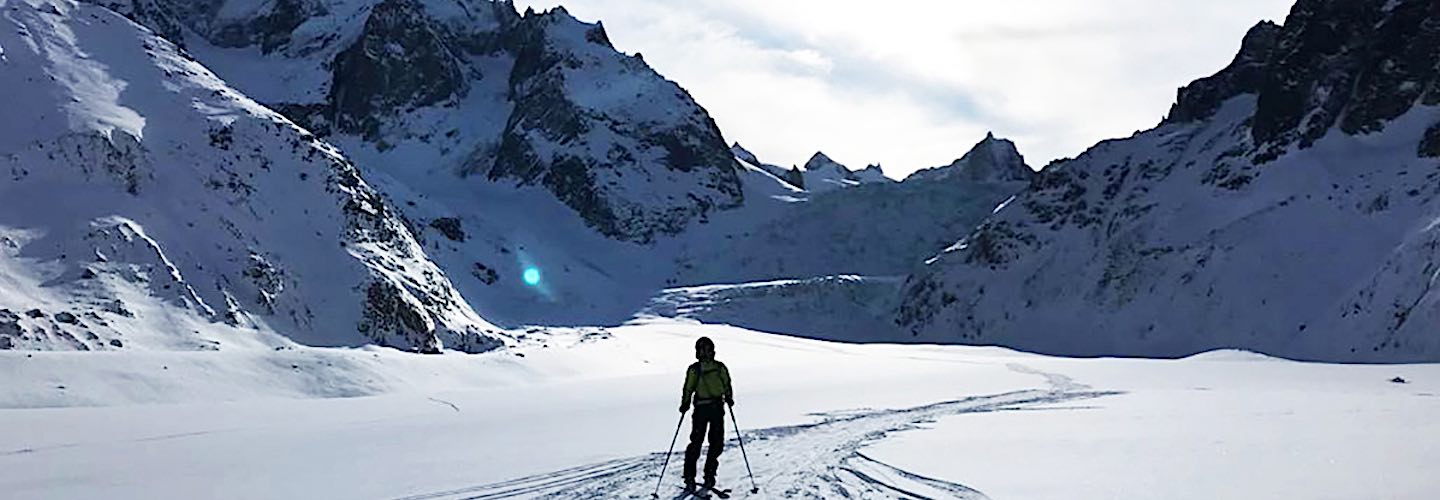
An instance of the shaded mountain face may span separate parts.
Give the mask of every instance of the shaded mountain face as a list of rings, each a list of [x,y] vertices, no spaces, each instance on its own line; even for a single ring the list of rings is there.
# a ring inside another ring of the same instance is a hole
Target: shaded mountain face
[[[949,165],[918,171],[907,177],[906,181],[917,180],[936,180],[951,179],[978,183],[991,182],[1016,182],[1029,183],[1034,177],[1036,172],[1027,165],[1013,142],[1005,139],[998,139],[990,132],[985,139],[978,143],[966,154]]]
[[[361,167],[392,173],[420,169],[481,176],[491,181],[542,187],[578,214],[593,229],[611,238],[642,243],[679,232],[692,222],[743,203],[737,167],[715,124],[684,90],[655,73],[639,58],[614,51],[602,26],[578,22],[562,9],[521,15],[510,2],[422,0],[207,0],[131,0],[136,20],[164,32],[172,21],[186,27],[188,49],[243,91],[321,135],[376,150]],[[440,153],[412,154],[419,147]]]
[[[5,29],[0,31],[0,106],[10,111],[0,125],[0,282],[0,347],[31,349],[216,349],[234,346],[283,347],[293,342],[319,346],[381,345],[422,352],[452,349],[476,352],[498,347],[504,338],[465,303],[439,268],[429,260],[396,213],[334,147],[234,90],[167,41],[103,8],[60,0],[13,0],[4,4]]]
[[[1228,98],[1251,93],[1258,99],[1250,131],[1256,146],[1251,153],[1258,163],[1273,161],[1292,147],[1308,148],[1334,128],[1351,135],[1376,132],[1417,104],[1440,105],[1440,28],[1435,21],[1440,15],[1440,3],[1423,1],[1367,1],[1301,0],[1295,5],[1284,27],[1262,22],[1250,31],[1235,61],[1219,73],[1183,88],[1167,122],[1188,122],[1207,118]]]
[[[1440,233],[1432,222],[1440,212],[1440,163],[1431,151],[1440,121],[1436,75],[1440,3],[1415,0],[1301,0],[1283,26],[1263,23],[1249,32],[1233,65],[1182,89],[1168,119],[1158,127],[1126,139],[1103,142],[1077,158],[1048,166],[1028,189],[908,281],[896,321],[930,341],[993,344],[1068,355],[1181,356],[1216,348],[1245,348],[1288,357],[1345,361],[1440,360],[1440,295],[1432,291],[1440,261]]]

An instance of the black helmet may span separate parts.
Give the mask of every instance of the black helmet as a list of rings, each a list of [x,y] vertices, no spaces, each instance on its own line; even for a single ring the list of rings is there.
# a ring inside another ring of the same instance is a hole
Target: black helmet
[[[704,348],[713,351],[715,346],[713,341],[707,337],[702,337],[696,340],[695,346],[696,350]]]

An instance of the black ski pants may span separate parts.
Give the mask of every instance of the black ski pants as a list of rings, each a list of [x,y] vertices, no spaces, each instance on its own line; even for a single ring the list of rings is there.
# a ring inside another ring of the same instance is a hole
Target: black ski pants
[[[685,452],[684,476],[687,481],[693,481],[702,445],[708,436],[708,448],[704,470],[704,479],[712,483],[718,470],[718,461],[724,447],[724,405],[718,401],[713,404],[696,404],[692,418],[692,427],[689,444]]]

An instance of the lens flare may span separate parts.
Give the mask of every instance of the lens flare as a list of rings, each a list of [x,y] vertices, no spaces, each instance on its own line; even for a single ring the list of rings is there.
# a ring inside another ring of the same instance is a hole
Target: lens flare
[[[526,284],[530,286],[536,286],[540,283],[541,277],[539,270],[537,268],[529,267],[523,273],[523,279]]]

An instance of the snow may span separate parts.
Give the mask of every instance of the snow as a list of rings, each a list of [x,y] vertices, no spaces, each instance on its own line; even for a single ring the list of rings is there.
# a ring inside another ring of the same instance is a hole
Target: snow
[[[491,328],[459,296],[396,218],[334,148],[236,91],[169,43],[106,9],[72,2],[30,0],[0,4],[8,28],[0,31],[0,44],[17,46],[0,77],[13,92],[0,93],[0,107],[34,113],[35,121],[4,119],[0,149],[0,270],[9,286],[0,292],[0,316],[5,346],[29,349],[243,349],[281,347],[294,344],[341,346],[377,343],[427,350],[445,342],[458,349],[481,350],[501,342],[481,332]],[[397,327],[396,312],[423,311]],[[26,318],[8,318],[24,310]]]
[[[1440,459],[1440,424],[1424,415],[1440,406],[1432,384],[1423,388],[1389,383],[1387,379],[1398,374],[1432,373],[1433,365],[1392,367],[1305,364],[1285,361],[1194,359],[1172,362],[1125,360],[1036,362],[1097,387],[1125,393],[1096,401],[1007,414],[997,413],[942,418],[928,428],[879,443],[866,451],[869,456],[916,473],[964,482],[994,498],[1060,499],[1077,498],[1157,499],[1170,498],[1429,498],[1440,492],[1440,478],[1411,473],[1421,464]],[[985,453],[954,453],[937,462],[936,449],[975,449]],[[1022,463],[1025,471],[1044,471],[1043,481],[1014,469]]]
[[[1440,407],[1440,365],[1368,366],[1202,358],[1166,361],[1050,358],[992,348],[835,344],[718,326],[655,321],[605,329],[538,331],[511,352],[473,355],[419,356],[385,349],[314,349],[188,353],[0,353],[0,376],[34,383],[5,385],[1,390],[0,447],[0,486],[12,498],[298,498],[470,498],[478,496],[648,498],[676,420],[680,380],[696,336],[710,336],[736,379],[735,410],[761,493],[751,496],[736,441],[728,444],[718,479],[738,497],[832,496],[897,497],[904,491],[936,497],[1013,498],[1431,498],[1440,484],[1427,466],[1440,456],[1440,429],[1431,417]],[[677,453],[662,492],[675,492]],[[1387,382],[1399,374],[1411,384]]]
[[[61,22],[56,15],[41,10],[38,5],[58,5],[68,10],[68,4],[33,1],[6,0],[0,3],[4,25],[0,32],[0,47],[12,47],[6,56],[5,70],[0,73],[0,85],[8,93],[6,113],[15,116],[26,116],[27,120],[0,120],[0,151],[14,151],[32,142],[74,130],[94,131],[109,137],[115,131],[142,138],[146,120],[134,110],[122,104],[119,99],[129,83],[109,73],[104,56],[90,53],[105,47],[87,45],[87,50],[79,50],[80,44],[104,36],[105,27],[99,25],[118,21],[90,10],[89,15],[72,22]]]

